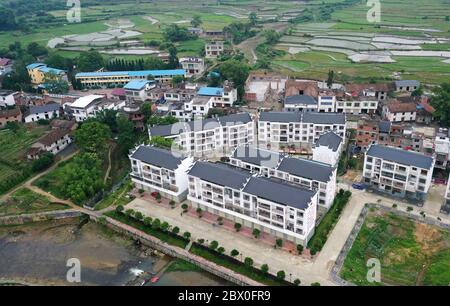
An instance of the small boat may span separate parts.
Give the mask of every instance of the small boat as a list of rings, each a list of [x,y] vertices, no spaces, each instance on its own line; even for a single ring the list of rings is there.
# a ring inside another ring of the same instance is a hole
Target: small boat
[[[159,281],[159,277],[155,277],[157,276],[153,277],[150,279],[150,281],[151,283],[155,283]]]

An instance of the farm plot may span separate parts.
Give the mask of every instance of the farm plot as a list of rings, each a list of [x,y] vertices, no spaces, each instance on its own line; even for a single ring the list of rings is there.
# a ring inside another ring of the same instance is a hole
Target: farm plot
[[[395,214],[373,209],[368,213],[363,226],[346,258],[340,275],[345,279],[359,285],[449,285],[450,281],[450,232],[440,228],[399,216]],[[367,281],[367,270],[366,261],[371,258],[375,258],[381,261],[381,283],[371,283]]]

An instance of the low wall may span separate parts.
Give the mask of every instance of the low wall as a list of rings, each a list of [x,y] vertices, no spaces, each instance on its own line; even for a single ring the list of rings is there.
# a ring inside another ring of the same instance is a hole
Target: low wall
[[[204,270],[230,282],[234,283],[240,286],[261,286],[263,285],[247,277],[237,273],[231,270],[211,262],[199,256],[195,255],[184,249],[170,245],[154,237],[132,227],[123,224],[109,217],[105,217],[106,223],[101,222],[102,224],[115,231],[131,237],[136,240],[139,240],[142,244],[159,251],[169,256],[187,261],[199,267]],[[90,216],[92,221],[99,222],[98,218],[94,216]]]
[[[32,214],[14,215],[0,217],[0,225],[20,225],[33,222],[38,222],[42,221],[55,220],[69,218],[79,217],[83,215],[81,212],[74,210],[64,210],[60,211],[55,211]]]

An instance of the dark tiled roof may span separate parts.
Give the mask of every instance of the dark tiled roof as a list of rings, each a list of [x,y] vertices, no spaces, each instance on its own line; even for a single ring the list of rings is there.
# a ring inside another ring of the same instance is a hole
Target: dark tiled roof
[[[414,166],[419,167],[425,169],[430,169],[433,164],[433,158],[422,154],[397,148],[379,145],[372,145],[367,152],[368,156],[379,158],[389,161],[395,162],[400,164]]]
[[[248,123],[252,121],[252,119],[249,113],[239,113],[237,114],[233,114],[225,116],[219,117],[217,118],[219,121],[223,126],[240,124],[244,124]]]
[[[39,140],[38,143],[40,143],[46,146],[49,146],[56,142],[60,139],[64,137],[70,133],[70,131],[65,129],[57,129],[53,130],[48,134]]]
[[[315,196],[315,192],[296,186],[291,185],[287,183],[272,179],[257,177],[252,177],[244,188],[243,192],[248,193],[267,200],[284,205],[296,208],[301,210],[305,210],[313,197]]]
[[[346,119],[345,114],[341,113],[327,113],[309,112],[305,112],[302,117],[302,121],[306,123],[325,124],[344,124],[346,123]]]
[[[416,87],[420,86],[420,82],[415,80],[402,80],[398,81],[395,81],[395,85],[398,87],[404,86],[402,87],[409,86],[411,87],[418,86]]]
[[[318,102],[317,101],[314,97],[306,95],[292,95],[294,96],[290,96],[285,99],[285,104],[298,104],[313,105],[317,105]]]
[[[317,145],[321,146],[325,146],[329,148],[335,152],[338,150],[340,145],[342,141],[342,138],[338,135],[333,132],[327,132],[329,133],[322,134],[319,138],[317,142]]]
[[[239,189],[243,188],[247,181],[251,176],[249,172],[236,168],[222,164],[197,161],[193,167],[189,170],[188,174],[202,179],[203,180],[222,186],[227,186],[235,189]]]
[[[153,165],[167,169],[172,170],[177,169],[182,162],[184,158],[176,157],[174,156],[171,151],[158,148],[151,146],[147,146],[141,145],[130,157],[141,161],[148,164]]]
[[[235,149],[232,157],[240,160],[244,162],[256,165],[263,166],[271,168],[276,168],[280,161],[285,155],[280,154],[277,152],[259,149],[253,146],[242,145]]]
[[[20,116],[21,114],[20,108],[18,107],[17,107],[13,109],[0,110],[0,118],[13,117]]]
[[[32,106],[30,109],[30,114],[37,114],[41,113],[57,111],[59,110],[61,106],[59,104],[55,103],[50,103],[40,106]]]
[[[390,133],[391,123],[390,121],[381,121],[378,123],[379,131],[382,133],[390,134],[388,133]]]
[[[328,182],[334,170],[334,168],[326,164],[315,161],[304,159],[288,157],[283,159],[277,169],[278,170],[300,177],[304,177],[305,178],[322,182]]]
[[[300,122],[301,120],[301,113],[293,112],[275,112],[272,111],[268,112],[262,112],[259,119],[260,121],[279,122],[285,123],[296,122]]]

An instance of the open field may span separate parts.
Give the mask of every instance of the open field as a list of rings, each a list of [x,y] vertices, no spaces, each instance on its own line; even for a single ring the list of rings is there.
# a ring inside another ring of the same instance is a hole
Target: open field
[[[442,285],[446,286],[450,284],[450,233],[440,228],[415,221],[394,214],[371,209],[354,243],[345,260],[341,273],[343,278],[358,285],[381,285],[377,283],[369,283],[366,278],[367,270],[366,263],[368,259],[373,258],[379,259],[381,264],[381,278],[382,284],[391,285]]]
[[[4,202],[0,204],[0,216],[8,215],[27,214],[38,212],[52,211],[57,210],[67,209],[70,207],[63,204],[57,203],[53,203],[46,197],[42,195],[36,193],[29,189],[25,188],[21,188],[15,192]]]

